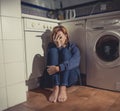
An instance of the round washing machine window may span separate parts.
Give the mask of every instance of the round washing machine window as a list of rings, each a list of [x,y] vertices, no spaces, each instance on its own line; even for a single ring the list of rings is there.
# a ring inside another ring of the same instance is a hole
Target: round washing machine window
[[[112,62],[116,60],[118,57],[119,59],[119,41],[118,37],[117,37],[113,35],[103,35],[103,36],[99,38],[96,44],[95,50],[97,55],[99,58],[100,59],[105,62]]]

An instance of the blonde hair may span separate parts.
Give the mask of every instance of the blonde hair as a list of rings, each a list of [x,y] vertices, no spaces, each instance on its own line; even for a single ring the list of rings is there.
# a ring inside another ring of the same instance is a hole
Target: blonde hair
[[[66,39],[66,43],[68,43],[69,39],[68,33],[66,28],[65,27],[60,25],[61,26],[58,26],[54,27],[52,32],[51,39],[53,43],[53,36],[57,36],[56,35],[58,31],[62,31],[66,36],[67,40]]]

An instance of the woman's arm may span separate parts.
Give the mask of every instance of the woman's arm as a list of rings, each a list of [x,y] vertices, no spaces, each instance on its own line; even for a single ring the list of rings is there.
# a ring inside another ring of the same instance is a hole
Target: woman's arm
[[[60,71],[69,70],[73,69],[79,66],[80,64],[80,52],[78,48],[75,44],[71,44],[70,48],[71,46],[71,52],[72,56],[70,60],[66,61],[65,61],[61,64],[59,65],[60,69]]]
[[[80,52],[78,48],[75,44],[71,44],[70,49],[71,47],[71,52],[72,56],[70,60],[66,61],[65,61],[57,66],[53,65],[49,66],[47,66],[47,72],[51,75],[52,74],[56,74],[54,73],[61,71],[59,72],[66,70],[70,70],[75,68],[79,66],[80,64]]]

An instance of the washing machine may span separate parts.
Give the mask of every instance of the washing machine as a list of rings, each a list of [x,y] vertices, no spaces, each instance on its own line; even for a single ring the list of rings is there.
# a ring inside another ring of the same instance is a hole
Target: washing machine
[[[103,17],[91,19],[88,20],[86,26],[86,48],[87,56],[86,54],[87,62],[87,85],[95,87],[100,88],[117,91],[120,91],[120,16],[116,15],[112,15],[112,16]]]
[[[34,89],[40,86],[39,78],[43,75],[46,65],[46,60],[47,46],[50,41],[50,37],[53,27],[57,26],[58,24],[57,22],[49,21],[50,20],[44,21],[39,19],[33,18],[24,18],[23,23],[24,21],[24,33],[25,39],[24,37],[25,45],[25,52],[26,68],[26,83],[28,87],[28,89]]]

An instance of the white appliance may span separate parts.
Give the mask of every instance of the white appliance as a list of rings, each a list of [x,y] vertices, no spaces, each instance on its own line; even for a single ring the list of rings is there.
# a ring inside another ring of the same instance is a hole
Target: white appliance
[[[46,50],[48,43],[49,41],[50,43],[50,37],[51,31],[53,27],[58,25],[57,23],[48,21],[43,21],[34,19],[24,18],[25,34],[25,43],[26,59],[26,64],[27,74],[26,76],[28,88],[31,89],[37,88],[39,85],[39,83],[38,78],[41,77],[44,71],[45,67],[46,63],[45,65]]]
[[[101,17],[102,18],[91,19],[87,21],[87,32],[86,41],[87,59],[87,85],[110,90],[120,91],[120,16],[116,15],[115,16]]]
[[[86,74],[86,44],[85,40],[86,42],[85,33],[85,20],[74,20],[70,21],[67,21],[60,23],[67,28],[70,39],[70,41],[71,41],[77,44],[80,50],[81,57],[80,66],[80,71],[82,74]]]

